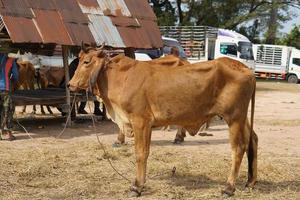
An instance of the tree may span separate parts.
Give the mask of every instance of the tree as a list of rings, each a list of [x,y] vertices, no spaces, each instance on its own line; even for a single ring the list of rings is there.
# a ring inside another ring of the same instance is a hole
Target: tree
[[[150,2],[152,5],[153,10],[155,13],[158,19],[158,25],[163,26],[170,26],[175,25],[175,23],[177,20],[177,18],[175,14],[175,8],[174,8],[169,0],[149,0],[149,4]]]
[[[300,26],[298,26],[294,25],[293,29],[287,34],[286,35],[278,44],[289,46],[292,46],[298,48],[296,49],[300,49]]]

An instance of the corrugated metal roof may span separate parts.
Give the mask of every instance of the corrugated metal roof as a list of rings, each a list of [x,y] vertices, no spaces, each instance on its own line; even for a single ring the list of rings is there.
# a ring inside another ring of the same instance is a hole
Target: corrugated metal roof
[[[102,44],[104,42],[108,45],[114,47],[154,48],[162,46],[161,37],[156,22],[156,18],[151,8],[148,4],[147,0],[25,0],[0,0],[0,14],[11,39],[15,43],[54,43],[64,45],[80,45],[81,42]]]
[[[157,19],[153,11],[149,5],[147,1],[141,0],[124,0],[133,18],[134,17],[140,19],[146,19],[153,20],[155,21]]]
[[[89,18],[91,22],[89,26],[97,44],[101,44],[101,42],[105,41],[106,45],[116,47],[114,46],[122,47],[126,47],[117,29],[113,24],[110,18],[106,16],[94,15],[88,15]]]
[[[25,43],[42,43],[42,39],[32,19],[28,18],[18,17],[6,16],[2,16],[2,18],[4,22],[9,34],[12,41],[22,41]],[[27,27],[25,28],[22,27]]]

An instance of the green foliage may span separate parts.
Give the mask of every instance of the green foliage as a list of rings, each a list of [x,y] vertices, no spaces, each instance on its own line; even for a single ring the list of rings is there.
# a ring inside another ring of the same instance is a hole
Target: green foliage
[[[149,1],[152,5],[152,7],[158,19],[158,25],[163,26],[170,26],[175,25],[175,23],[177,20],[177,18],[175,14],[175,8],[174,8],[169,0],[149,0]]]
[[[298,26],[294,25],[293,29],[280,40],[278,43],[279,44],[283,45],[297,47],[295,48],[300,49],[300,26]]]

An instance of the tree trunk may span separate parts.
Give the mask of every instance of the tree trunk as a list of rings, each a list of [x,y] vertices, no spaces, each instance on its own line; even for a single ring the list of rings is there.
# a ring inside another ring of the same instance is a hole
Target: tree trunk
[[[266,44],[275,44],[276,38],[276,34],[278,27],[278,4],[277,0],[273,0],[270,14],[270,18],[268,24],[268,29],[266,35]]]
[[[182,0],[178,0],[176,1],[178,10],[179,21],[179,25],[182,25],[183,21],[183,15],[181,7]]]

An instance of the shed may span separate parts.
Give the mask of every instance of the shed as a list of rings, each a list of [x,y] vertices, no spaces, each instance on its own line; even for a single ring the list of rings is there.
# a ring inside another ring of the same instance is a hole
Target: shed
[[[114,48],[121,48],[130,53],[135,48],[140,48],[144,49],[151,48],[158,48],[162,47],[162,43],[160,31],[157,25],[157,20],[147,0],[0,0],[0,51],[5,52],[10,52],[18,50],[29,51],[33,53],[45,54],[50,55],[55,48],[61,46],[64,60],[66,82],[69,80],[67,60],[69,49],[76,46],[80,46],[82,42],[89,44],[95,44],[99,45],[104,42],[107,46]],[[67,103],[70,107],[70,91],[66,88]]]

